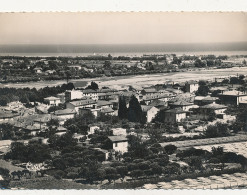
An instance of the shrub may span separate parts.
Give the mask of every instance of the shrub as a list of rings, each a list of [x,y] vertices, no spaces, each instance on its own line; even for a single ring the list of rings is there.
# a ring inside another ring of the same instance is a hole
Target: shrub
[[[172,154],[177,150],[177,147],[175,145],[169,144],[171,145],[166,145],[164,148],[167,154],[171,155]]]

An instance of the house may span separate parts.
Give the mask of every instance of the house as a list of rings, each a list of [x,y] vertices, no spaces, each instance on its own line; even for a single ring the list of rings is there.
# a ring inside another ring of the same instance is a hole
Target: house
[[[160,100],[155,100],[153,101],[149,104],[149,106],[153,106],[159,109],[162,108],[167,107],[168,104],[166,104],[168,103]]]
[[[42,73],[42,68],[37,68],[39,67],[32,69],[36,72],[34,73]]]
[[[99,100],[98,102],[97,100],[96,108],[100,109],[105,108],[113,108],[113,103],[109,101],[107,101]]]
[[[65,103],[65,93],[60,93],[56,95],[58,96],[57,97],[60,99],[61,103]]]
[[[142,90],[141,93],[143,95],[149,94],[153,94],[157,93],[157,90],[154,88],[146,88]]]
[[[42,125],[36,124],[32,124],[34,125],[28,125],[24,127],[23,128],[24,132],[28,134],[29,135],[36,136],[37,134],[38,133],[46,128]]]
[[[171,110],[166,110],[165,113],[165,117],[164,121],[168,123],[172,123],[181,122],[182,120],[187,118],[187,114],[188,112],[184,110],[180,109],[169,109]]]
[[[159,109],[153,106],[151,106],[141,105],[142,111],[144,115],[146,118],[146,122],[148,123],[152,122],[153,119],[159,111]]]
[[[173,109],[174,108],[180,108],[185,111],[189,111],[190,109],[194,107],[194,104],[192,103],[181,100],[182,101],[178,101],[170,103],[169,102],[169,106]]]
[[[119,152],[124,153],[128,151],[128,139],[124,136],[108,136],[108,138],[112,144],[112,148],[110,149],[112,149]]]
[[[122,128],[112,128],[111,130],[114,136],[121,136],[119,135],[126,136],[127,134],[127,133],[126,129]]]
[[[37,106],[35,106],[35,112],[39,114],[47,114],[48,112],[48,108],[49,110],[50,106],[45,104],[41,104]]]
[[[109,100],[111,95],[112,94],[106,93],[99,93],[98,96],[98,100]]]
[[[72,100],[78,99],[82,99],[83,97],[83,92],[79,90],[67,90],[65,93],[65,102],[68,102]]]
[[[93,134],[96,132],[94,131],[100,130],[100,127],[95,125],[89,125],[89,129],[88,136],[89,134]]]
[[[83,96],[88,97],[94,100],[98,100],[99,99],[98,96],[98,92],[96,90],[90,89],[84,89],[86,90],[82,90],[82,92]]]
[[[217,97],[213,97],[207,96],[209,97],[205,97],[203,100],[202,98],[201,105],[205,105],[215,103],[220,99]]]
[[[67,129],[61,126],[60,125],[57,129],[57,130],[55,134],[60,136],[66,133],[67,131]]]
[[[221,116],[224,115],[227,108],[228,107],[224,105],[220,105],[215,103],[210,103],[212,104],[209,104],[202,106],[199,108],[199,112],[198,117],[201,119],[208,119],[212,114],[213,111],[217,116],[223,117]]]
[[[220,94],[218,94],[218,96],[220,100],[221,103],[224,104],[239,105],[239,103],[243,102],[247,100],[247,94],[245,92],[235,91],[226,91]]]
[[[56,106],[58,106],[61,102],[60,98],[51,96],[51,97],[44,98],[44,102],[49,105]]]
[[[79,108],[88,108],[92,109],[96,108],[97,102],[94,100],[90,99],[86,99],[84,100],[80,100],[71,102],[67,102],[66,104],[66,108],[68,109],[72,109],[76,110],[77,113],[79,113]]]
[[[14,120],[14,118],[19,116],[19,114],[18,113],[14,113],[10,111],[8,111],[0,110],[0,123],[6,123],[10,121]]]
[[[67,67],[70,69],[75,70],[79,71],[77,70],[81,70],[82,67],[80,66],[82,65],[71,65]]]
[[[152,103],[153,101],[158,100],[165,102],[166,102],[173,99],[176,96],[174,95],[168,94],[170,95],[164,94],[159,94],[158,93],[154,94],[152,96],[152,94],[144,96],[143,99],[140,95],[138,100],[143,101],[148,105]]]
[[[54,113],[54,115],[61,119],[61,120],[65,120],[69,119],[74,118],[75,114],[77,113],[75,109],[71,109],[67,108],[67,109],[60,110],[56,110]]]
[[[98,111],[106,115],[116,116],[119,114],[110,107],[106,107],[102,108]]]
[[[185,83],[185,91],[191,93],[193,93],[197,91],[199,87],[199,83],[196,81],[189,81]]]

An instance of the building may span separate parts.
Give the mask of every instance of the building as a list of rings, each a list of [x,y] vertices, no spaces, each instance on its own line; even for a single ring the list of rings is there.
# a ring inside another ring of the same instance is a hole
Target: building
[[[226,91],[220,94],[218,94],[219,99],[222,104],[225,104],[228,105],[226,104],[237,105],[238,107],[239,103],[243,102],[247,100],[247,94],[245,92],[235,91]]]
[[[34,68],[35,73],[42,73],[42,68]]]
[[[96,106],[98,109],[109,108],[113,108],[113,103],[109,101],[104,101],[100,100],[98,101],[97,102]]]
[[[86,90],[82,90],[82,93],[84,97],[88,97],[94,100],[98,100],[99,99],[98,96],[98,92],[96,90],[90,89],[84,89]]]
[[[54,115],[58,117],[58,118],[62,120],[66,120],[69,119],[74,118],[74,117],[76,114],[77,113],[76,110],[67,108],[67,109],[60,110],[56,110],[54,113]]]
[[[72,109],[76,110],[77,113],[79,113],[79,108],[88,108],[92,109],[96,108],[97,102],[95,100],[89,99],[85,99],[87,100],[80,100],[71,102],[67,102],[66,104],[66,108],[68,109]]]
[[[108,138],[111,142],[112,144],[112,148],[110,149],[112,149],[119,152],[124,153],[128,151],[128,139],[124,136],[108,136]]]
[[[148,123],[152,122],[153,119],[159,111],[159,109],[153,106],[151,106],[141,105],[142,111],[144,115],[146,118],[146,122]]]
[[[200,107],[199,110],[199,118],[202,119],[208,119],[212,114],[213,111],[216,115],[218,117],[222,118],[223,115],[225,115],[225,112],[227,108],[228,107],[224,105],[220,105],[215,103],[210,103],[212,104],[208,104]]]
[[[19,116],[19,115],[18,113],[14,113],[10,111],[8,111],[0,110],[0,124],[2,123],[6,123],[14,120],[14,118]]]
[[[101,109],[98,111],[106,115],[116,116],[119,114],[110,107],[105,107]]]
[[[182,101],[178,101],[170,103],[169,105],[172,109],[175,108],[180,108],[185,111],[189,111],[190,109],[194,107],[194,104],[192,103],[181,100]]]
[[[54,106],[58,106],[61,102],[60,98],[55,97],[51,96],[51,97],[44,98],[44,102],[49,105]]]
[[[89,125],[89,130],[88,134],[93,134],[96,132],[94,131],[99,131],[100,129],[100,127],[95,125]]]
[[[57,97],[60,99],[61,103],[65,103],[65,93],[59,93],[61,94],[57,94]]]
[[[123,128],[112,128],[111,130],[114,136],[122,136],[120,135],[125,136],[127,135],[127,130]]]
[[[69,90],[65,92],[65,102],[68,102],[72,100],[81,99],[83,98],[83,92],[79,90]]]
[[[185,91],[191,93],[193,93],[197,91],[199,87],[199,83],[196,81],[189,81],[185,83]]]
[[[187,118],[187,114],[188,112],[181,109],[169,109],[171,110],[166,110],[165,113],[165,119],[164,121],[168,123],[174,123],[181,122],[182,120]]]
[[[142,95],[148,95],[146,94],[152,95],[158,93],[158,91],[154,88],[145,88],[147,89],[143,89],[141,92]]]

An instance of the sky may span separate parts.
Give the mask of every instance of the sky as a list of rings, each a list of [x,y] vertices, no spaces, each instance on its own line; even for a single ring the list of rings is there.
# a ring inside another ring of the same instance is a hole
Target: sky
[[[210,13],[195,13],[191,12],[175,13],[171,12],[143,13],[115,13],[111,12],[107,13],[100,12],[88,13],[82,13],[0,13],[0,44],[136,44],[159,43],[205,43],[228,42],[247,42],[247,13],[235,12],[222,13],[218,12]]]

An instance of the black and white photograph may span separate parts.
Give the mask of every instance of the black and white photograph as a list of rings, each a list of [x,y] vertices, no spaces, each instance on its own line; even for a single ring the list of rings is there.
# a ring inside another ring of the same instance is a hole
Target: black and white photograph
[[[247,189],[247,12],[68,12],[6,13],[0,12],[0,189],[16,190],[53,189],[94,189],[98,190],[115,189],[243,189]]]

